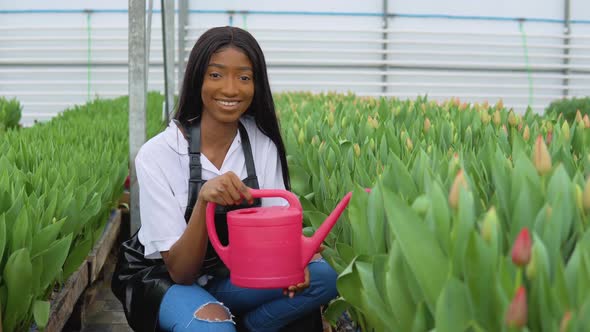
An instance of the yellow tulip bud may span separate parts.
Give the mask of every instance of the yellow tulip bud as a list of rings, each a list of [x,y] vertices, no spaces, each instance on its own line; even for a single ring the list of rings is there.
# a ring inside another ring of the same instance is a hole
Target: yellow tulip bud
[[[493,240],[497,235],[498,220],[497,215],[495,208],[492,206],[488,211],[485,216],[480,232],[482,237],[486,243],[491,244]]]
[[[583,118],[584,128],[590,128],[590,117],[589,119],[588,114],[585,114]]]
[[[530,138],[530,130],[528,125],[526,125],[523,132],[523,140],[527,142]]]
[[[427,118],[425,118],[424,123],[424,133],[427,133],[429,130],[431,126],[431,123],[429,119]]]
[[[510,111],[509,115],[508,116],[508,122],[511,127],[515,127],[517,124],[517,119],[514,113],[514,111]]]
[[[305,143],[305,135],[303,131],[304,130],[300,130],[299,133],[298,138],[298,142],[301,146],[302,145]]]
[[[533,152],[533,163],[535,167],[540,175],[544,175],[548,173],[552,168],[552,164],[551,157],[549,153],[543,137],[539,135],[536,140]]]
[[[562,134],[565,139],[569,140],[570,136],[570,129],[569,125],[567,121],[566,121],[564,122],[563,122],[561,130],[562,130]],[[583,119],[582,122],[583,124]]]
[[[580,211],[584,211],[583,198],[583,192],[581,188],[578,184],[575,184],[575,198],[576,204],[577,206]]]
[[[329,112],[328,117],[327,116],[328,123],[330,127],[333,127],[335,119],[334,118],[334,114],[333,112]]]
[[[411,139],[409,138],[411,137],[407,137],[406,140],[406,149],[407,147],[408,151],[412,151],[413,149],[413,143]]]
[[[501,122],[501,115],[498,109],[497,108],[493,115],[493,123],[497,126],[499,126]]]
[[[496,105],[496,110],[499,110],[504,108],[503,100],[501,99],[496,103],[495,107]]]
[[[585,184],[583,194],[583,206],[585,211],[588,212],[590,211],[590,177],[588,177]]]
[[[360,157],[361,151],[360,152],[360,147],[356,142],[353,146],[354,151],[355,155],[357,158]]]
[[[491,118],[487,111],[488,110],[483,110],[481,113],[480,117],[483,124],[486,125],[489,123]]]

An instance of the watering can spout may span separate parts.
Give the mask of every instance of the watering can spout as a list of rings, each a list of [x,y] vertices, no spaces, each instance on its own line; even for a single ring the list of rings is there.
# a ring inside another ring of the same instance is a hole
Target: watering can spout
[[[336,207],[328,217],[316,231],[313,236],[308,238],[303,235],[302,252],[302,267],[307,266],[313,256],[317,251],[322,243],[337,221],[348,204],[352,196],[352,192],[349,192],[338,204]]]

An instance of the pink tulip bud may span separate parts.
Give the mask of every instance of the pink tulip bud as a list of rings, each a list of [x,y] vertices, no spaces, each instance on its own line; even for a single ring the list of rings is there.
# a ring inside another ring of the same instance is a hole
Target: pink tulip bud
[[[525,326],[527,322],[527,305],[526,292],[525,288],[521,286],[517,291],[515,296],[510,304],[506,313],[506,323],[509,327],[514,328],[521,328]]]
[[[524,227],[518,235],[513,245],[512,250],[512,260],[514,264],[521,267],[526,266],[529,262],[531,258],[531,249],[532,243],[530,234],[528,228]]]

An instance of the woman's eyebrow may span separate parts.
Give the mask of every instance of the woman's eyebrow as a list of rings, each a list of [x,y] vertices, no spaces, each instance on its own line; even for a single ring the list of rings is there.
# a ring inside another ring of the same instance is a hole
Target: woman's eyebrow
[[[207,66],[212,67],[216,67],[222,69],[224,69],[228,67],[222,64],[215,63],[211,63]],[[241,66],[236,68],[239,70],[246,71],[253,71],[253,69],[251,67],[247,66]]]

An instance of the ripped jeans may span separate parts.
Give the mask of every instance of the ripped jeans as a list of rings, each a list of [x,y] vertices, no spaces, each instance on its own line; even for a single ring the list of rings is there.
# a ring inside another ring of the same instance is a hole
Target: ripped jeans
[[[229,278],[221,279],[211,279],[204,288],[196,284],[188,286],[180,285],[173,285],[165,294],[160,307],[159,316],[159,323],[162,330],[173,332],[208,331],[224,332],[236,331],[232,314],[240,315],[242,324],[250,331],[270,332],[278,331],[287,324],[303,316],[325,304],[337,296],[336,283],[337,273],[322,259],[311,261],[308,266],[310,277],[310,287],[290,298],[284,295],[282,289],[249,289],[237,287],[230,283]],[[213,319],[203,318],[203,314],[199,315],[199,311],[211,305],[216,309],[216,317],[221,315],[224,319]]]

